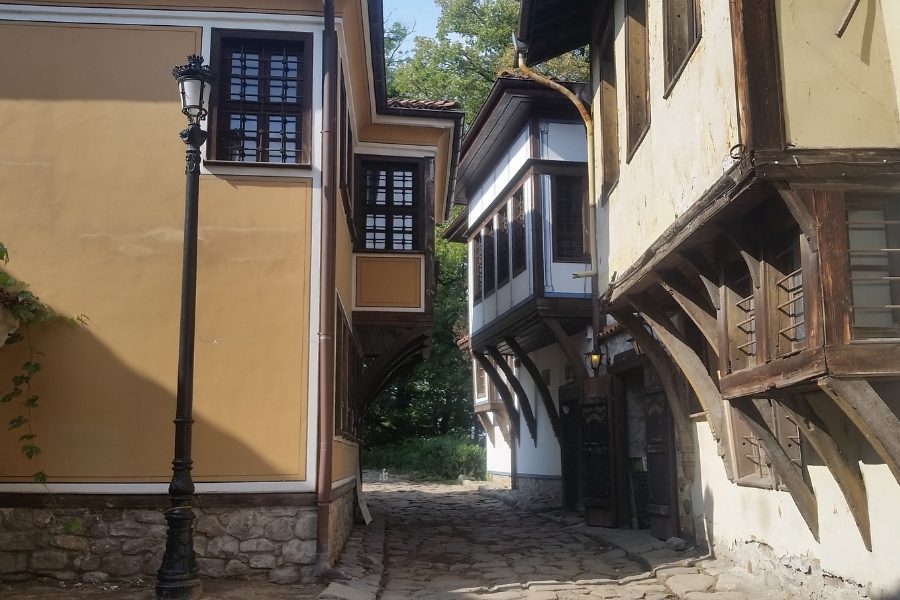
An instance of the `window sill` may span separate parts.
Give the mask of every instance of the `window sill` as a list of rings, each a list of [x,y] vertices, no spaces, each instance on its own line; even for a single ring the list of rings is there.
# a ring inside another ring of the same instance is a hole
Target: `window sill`
[[[202,164],[208,173],[214,175],[244,175],[254,172],[265,172],[265,176],[294,176],[301,174],[307,177],[312,169],[311,163],[270,163],[212,160],[204,160]]]

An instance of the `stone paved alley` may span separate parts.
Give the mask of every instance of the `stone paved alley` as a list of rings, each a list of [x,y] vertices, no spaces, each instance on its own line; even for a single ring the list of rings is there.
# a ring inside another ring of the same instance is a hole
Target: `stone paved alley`
[[[262,600],[365,600],[438,599],[481,600],[584,600],[593,599],[650,600],[795,600],[825,597],[807,593],[801,588],[786,589],[763,577],[701,555],[692,548],[675,549],[641,531],[587,528],[578,517],[539,507],[532,511],[510,506],[519,500],[510,491],[396,480],[366,483],[366,498],[376,518],[372,525],[354,529],[339,567],[350,579],[328,585],[278,586],[265,583],[216,581],[206,583],[204,598],[219,600],[257,599]],[[101,587],[36,584],[0,584],[0,598],[22,600],[94,599],[99,600],[152,600],[152,581]]]

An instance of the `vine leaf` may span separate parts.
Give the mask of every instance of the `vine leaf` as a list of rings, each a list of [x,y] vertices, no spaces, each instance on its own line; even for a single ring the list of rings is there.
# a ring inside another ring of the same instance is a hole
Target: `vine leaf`
[[[11,430],[20,428],[25,425],[30,421],[25,415],[19,415],[10,420],[9,425],[9,429]]]
[[[29,461],[41,453],[41,448],[34,444],[29,443],[23,445],[21,449],[23,454]]]
[[[33,475],[33,480],[37,483],[42,484],[46,484],[47,482],[47,477],[45,473],[41,471],[37,472]]]

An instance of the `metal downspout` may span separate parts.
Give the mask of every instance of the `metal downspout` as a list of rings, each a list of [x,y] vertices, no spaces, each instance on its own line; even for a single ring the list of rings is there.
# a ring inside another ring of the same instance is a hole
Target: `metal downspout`
[[[324,27],[322,43],[323,51],[323,103],[320,231],[321,229],[318,353],[318,436],[317,477],[318,507],[316,548],[317,558],[315,572],[320,576],[328,574],[331,569],[329,558],[330,548],[330,522],[332,482],[332,442],[334,425],[335,297],[335,259],[336,249],[335,234],[336,216],[335,173],[336,81],[337,69],[335,17],[334,0],[324,0]]]
[[[576,273],[572,276],[578,278],[591,277],[593,338],[595,345],[600,329],[599,300],[599,255],[597,235],[597,201],[595,193],[595,168],[594,125],[593,120],[588,109],[575,93],[564,86],[532,70],[526,65],[523,54],[516,49],[518,60],[518,67],[522,73],[531,79],[566,96],[576,107],[585,125],[587,142],[588,182],[588,206],[591,270],[587,272]]]

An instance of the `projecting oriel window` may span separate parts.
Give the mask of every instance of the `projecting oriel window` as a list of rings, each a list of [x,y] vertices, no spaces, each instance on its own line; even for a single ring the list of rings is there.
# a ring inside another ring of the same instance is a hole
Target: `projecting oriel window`
[[[587,261],[585,238],[584,222],[582,213],[585,195],[584,178],[577,176],[553,176],[552,181],[552,202],[553,260],[557,262],[583,262]]]
[[[484,283],[483,281],[484,296],[487,297],[494,293],[496,286],[496,255],[494,239],[495,238],[494,231],[493,222],[491,219],[484,228],[484,268],[483,273]]]
[[[395,162],[362,160],[361,165],[361,175],[358,190],[358,212],[354,213],[359,228],[358,237],[364,250],[407,251],[420,250],[423,236],[420,230],[422,211],[420,171],[418,163]]]
[[[310,121],[311,79],[307,59],[311,44],[312,35],[276,32],[213,30],[213,54],[218,74],[217,87],[212,106],[211,159],[247,163],[288,164],[310,164]]]
[[[510,276],[510,237],[509,218],[506,204],[501,209],[498,214],[497,245],[497,275],[498,287],[508,283]]]

